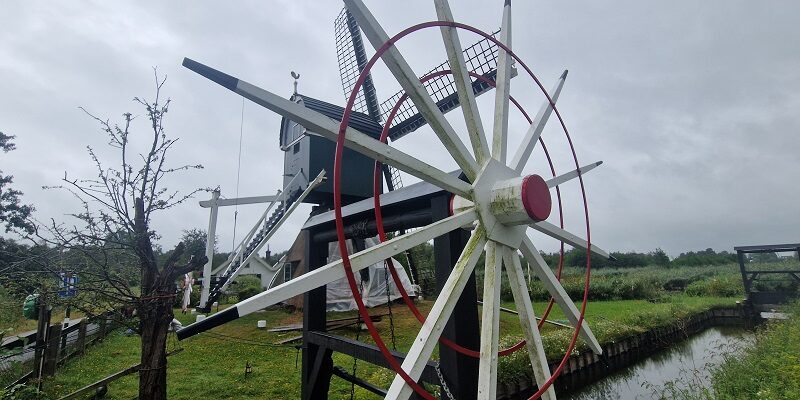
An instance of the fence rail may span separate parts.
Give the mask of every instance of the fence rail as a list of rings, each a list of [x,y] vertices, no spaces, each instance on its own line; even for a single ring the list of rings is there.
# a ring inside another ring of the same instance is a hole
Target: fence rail
[[[0,346],[0,387],[6,388],[31,381],[40,382],[42,377],[53,375],[58,367],[74,357],[81,355],[85,352],[86,348],[103,339],[113,328],[112,312],[49,325],[50,310],[43,310],[40,314],[40,320],[39,329],[7,338]],[[22,373],[14,376],[15,371]]]

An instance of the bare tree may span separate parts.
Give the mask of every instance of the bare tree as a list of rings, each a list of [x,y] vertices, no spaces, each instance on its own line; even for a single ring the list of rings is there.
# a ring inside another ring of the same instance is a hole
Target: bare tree
[[[81,202],[82,210],[70,215],[76,219],[70,224],[51,221],[39,235],[71,256],[70,265],[80,276],[84,305],[136,308],[139,323],[136,329],[141,336],[141,368],[139,374],[139,397],[145,399],[166,399],[166,346],[169,326],[173,318],[173,306],[176,293],[175,279],[187,272],[201,268],[208,259],[192,255],[184,265],[179,263],[186,249],[181,242],[159,262],[156,234],[151,227],[153,216],[186,201],[202,188],[185,194],[167,189],[164,183],[166,178],[179,172],[203,168],[199,165],[167,166],[167,156],[177,141],[166,134],[163,123],[170,104],[170,99],[162,99],[161,92],[167,77],[160,78],[155,70],[155,98],[151,101],[136,97],[133,101],[145,109],[149,125],[146,149],[136,153],[131,145],[133,113],[125,113],[119,125],[98,117],[82,108],[85,113],[96,121],[108,138],[108,144],[118,156],[111,164],[105,163],[91,146],[86,147],[96,170],[96,178],[76,179],[65,175],[59,188],[67,190]],[[138,272],[138,282],[132,282],[131,276]]]

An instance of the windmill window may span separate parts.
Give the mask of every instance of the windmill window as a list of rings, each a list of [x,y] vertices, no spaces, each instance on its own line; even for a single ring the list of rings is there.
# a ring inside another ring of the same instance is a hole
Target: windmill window
[[[300,143],[295,143],[293,147],[293,153],[295,154],[299,152],[300,148]]]

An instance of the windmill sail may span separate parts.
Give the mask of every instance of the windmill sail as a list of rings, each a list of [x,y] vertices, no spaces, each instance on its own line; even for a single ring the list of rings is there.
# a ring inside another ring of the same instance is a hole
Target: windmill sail
[[[334,22],[337,58],[344,96],[348,99],[359,75],[367,63],[367,59],[360,30],[355,20],[345,7]],[[382,121],[381,114],[374,85],[370,74],[366,79],[359,91],[354,104],[354,110],[368,115],[378,122]]]
[[[468,70],[493,81],[496,75],[498,46],[488,39],[484,38],[463,50],[465,62]],[[445,75],[427,81],[423,84],[441,111],[445,113],[459,107],[459,101],[454,80],[452,75]],[[394,141],[426,124],[425,120],[411,101],[406,101],[400,108],[390,128],[389,138]],[[383,113],[388,113],[395,105],[399,99],[405,92],[401,90],[380,104]],[[488,84],[476,79],[471,83],[476,97],[493,88]],[[450,69],[448,62],[444,61],[423,76],[436,72]]]
[[[337,57],[344,96],[348,99],[361,72],[365,67],[367,59],[360,30],[355,19],[344,7],[334,22]],[[369,74],[357,95],[354,105],[354,110],[368,115],[374,120],[379,123],[383,121],[378,102],[375,87]],[[399,189],[403,186],[399,170],[384,164],[382,170],[388,191]]]
[[[359,27],[350,13],[344,7],[334,22],[337,57],[344,96],[348,99],[359,75],[368,61]],[[498,46],[485,38],[462,50],[468,70],[493,81],[496,75]],[[358,93],[354,105],[354,110],[369,115],[377,122],[383,122],[383,118],[394,106],[405,91],[400,90],[379,105],[372,77],[368,76]],[[459,101],[452,75],[445,75],[425,82],[424,85],[442,112],[445,113],[459,106]],[[410,100],[401,106],[390,128],[389,139],[396,140],[426,124],[425,120]],[[476,96],[484,93],[493,87],[479,80],[474,80],[472,86]],[[425,74],[450,69],[446,60]],[[392,176],[387,176],[387,184],[396,179]]]

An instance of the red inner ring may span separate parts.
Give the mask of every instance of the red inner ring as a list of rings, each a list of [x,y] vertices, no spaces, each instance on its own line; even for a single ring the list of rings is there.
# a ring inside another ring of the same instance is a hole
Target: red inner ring
[[[340,124],[334,163],[334,212],[338,243],[346,276],[360,313],[373,339],[388,363],[404,380],[413,390],[425,398],[432,399],[433,397],[411,378],[401,367],[386,346],[371,320],[356,285],[346,245],[341,208],[341,162],[343,155],[344,143],[349,120],[357,94],[372,67],[379,57],[384,53],[399,39],[415,31],[432,27],[452,27],[468,30],[486,38],[507,52],[532,78],[548,100],[561,125],[562,129],[569,144],[575,166],[579,170],[579,164],[572,141],[564,121],[552,99],[536,76],[524,62],[506,46],[490,35],[475,28],[461,23],[442,21],[431,21],[409,27],[392,37],[379,48],[363,69],[351,93]],[[571,340],[563,358],[551,376],[530,399],[536,399],[550,387],[563,370],[576,343],[585,316],[591,272],[591,240],[588,207],[582,175],[578,172],[578,177],[581,189],[584,211],[587,240],[587,258],[583,297],[579,316]],[[547,311],[551,308],[552,300]]]

